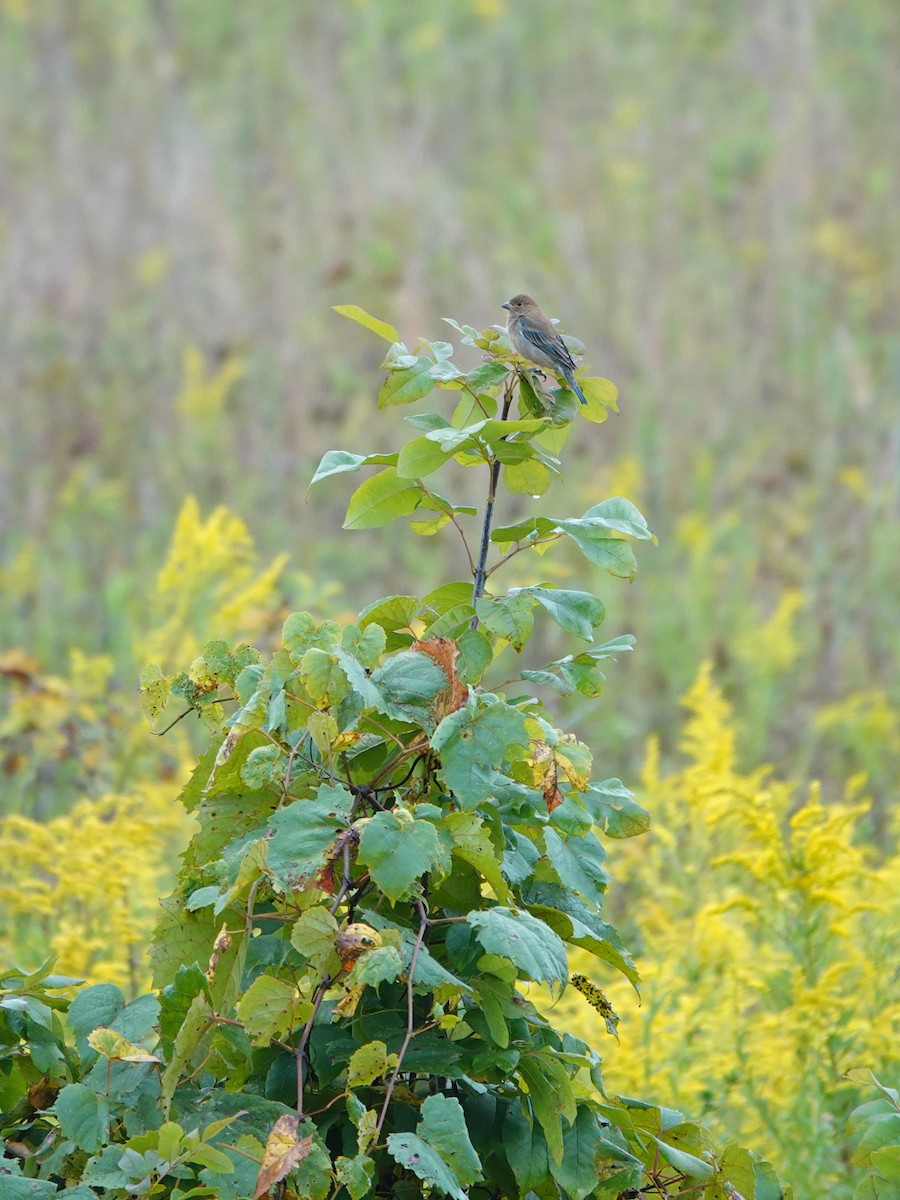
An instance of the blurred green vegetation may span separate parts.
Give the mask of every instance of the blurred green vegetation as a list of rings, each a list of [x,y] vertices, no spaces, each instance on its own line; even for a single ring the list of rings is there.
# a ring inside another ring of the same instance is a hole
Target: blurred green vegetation
[[[343,513],[341,489],[306,500],[305,485],[322,450],[368,448],[379,347],[329,309],[354,301],[395,324],[407,341],[439,335],[444,314],[481,326],[503,318],[498,303],[524,287],[587,344],[590,367],[620,385],[622,417],[581,433],[567,485],[588,502],[620,490],[640,504],[661,540],[632,587],[606,588],[609,635],[632,630],[639,652],[615,670],[615,701],[568,714],[587,736],[601,714],[611,774],[633,775],[651,729],[672,748],[680,696],[708,656],[740,718],[744,753],[826,781],[865,771],[882,821],[899,749],[896,600],[900,537],[900,340],[895,319],[900,292],[900,29],[893,0],[755,0],[571,0],[564,6],[536,0],[266,0],[265,6],[182,0],[1,0],[0,14],[0,649],[17,646],[63,672],[70,647],[113,657],[113,685],[134,687],[138,634],[156,623],[149,597],[185,494],[241,515],[265,560],[288,550],[283,604],[308,606],[338,583],[348,612],[389,591],[418,591],[465,572],[456,543],[438,536],[411,549],[388,533],[336,536]]]

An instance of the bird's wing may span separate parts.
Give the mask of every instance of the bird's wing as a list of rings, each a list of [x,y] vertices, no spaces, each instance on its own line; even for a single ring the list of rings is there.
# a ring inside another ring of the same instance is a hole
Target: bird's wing
[[[520,331],[523,337],[538,350],[549,357],[570,368],[575,371],[576,365],[569,350],[560,334],[555,331],[547,332],[523,320],[520,324]]]

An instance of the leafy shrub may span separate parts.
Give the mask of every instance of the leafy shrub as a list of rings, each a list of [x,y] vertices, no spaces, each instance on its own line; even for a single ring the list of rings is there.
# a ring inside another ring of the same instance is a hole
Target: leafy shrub
[[[561,991],[568,979],[567,952],[580,948],[637,987],[635,963],[602,911],[608,876],[601,834],[628,836],[646,829],[647,816],[617,779],[593,780],[591,749],[558,727],[535,691],[594,697],[602,690],[604,661],[631,648],[630,637],[594,644],[605,607],[595,595],[540,583],[498,592],[493,575],[509,558],[568,542],[615,577],[632,578],[636,564],[628,540],[652,537],[639,511],[623,497],[601,501],[579,517],[531,517],[498,528],[492,519],[501,482],[514,494],[542,495],[560,468],[558,456],[579,406],[565,388],[546,393],[497,331],[455,326],[486,358],[468,373],[455,366],[450,344],[430,341],[411,354],[389,326],[348,305],[342,311],[391,341],[380,405],[407,404],[441,388],[458,394],[451,421],[432,411],[408,418],[418,434],[394,454],[328,453],[312,481],[377,465],[350,500],[345,526],[368,530],[409,515],[422,535],[451,525],[462,542],[475,581],[450,582],[422,597],[389,595],[345,625],[295,612],[284,623],[282,643],[265,664],[253,648],[212,641],[187,670],[171,676],[152,666],[142,676],[143,702],[152,722],[168,726],[173,702],[220,730],[181,795],[198,826],[154,937],[152,955],[157,993],[128,1003],[106,983],[82,991],[68,1009],[68,1032],[52,992],[66,981],[12,973],[1,1000],[13,1121],[2,1132],[14,1145],[16,1195],[52,1195],[58,1182],[79,1184],[68,1196],[259,1197],[274,1190],[309,1200],[376,1195],[615,1197],[641,1190],[763,1200],[783,1194],[770,1166],[734,1144],[717,1153],[703,1130],[676,1111],[604,1092],[600,1055],[583,1040],[553,1027],[522,991],[534,982]],[[494,683],[502,653],[527,647],[539,615],[589,647]],[[474,509],[448,501],[424,481],[449,461],[487,471],[488,491],[475,544],[465,531]],[[602,422],[616,395],[608,380],[582,379],[588,420]],[[607,1013],[600,989],[583,979],[578,985]]]

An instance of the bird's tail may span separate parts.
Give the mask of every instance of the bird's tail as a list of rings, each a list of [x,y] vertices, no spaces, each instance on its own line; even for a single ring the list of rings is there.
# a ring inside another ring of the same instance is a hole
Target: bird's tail
[[[579,400],[582,405],[587,405],[587,400],[582,391],[575,378],[574,373],[570,371],[566,371],[564,376],[568,385],[576,394]]]

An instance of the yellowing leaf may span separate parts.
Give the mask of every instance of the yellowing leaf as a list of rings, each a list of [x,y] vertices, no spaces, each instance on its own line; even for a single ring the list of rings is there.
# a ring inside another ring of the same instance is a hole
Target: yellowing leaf
[[[115,1061],[138,1063],[145,1062],[161,1062],[162,1060],[145,1049],[130,1042],[114,1030],[102,1026],[93,1030],[88,1036],[87,1040],[90,1046],[105,1058]]]
[[[334,311],[362,325],[379,336],[392,343],[400,342],[400,335],[393,326],[374,317],[359,306],[352,304],[332,305]]]
[[[297,1138],[299,1122],[298,1117],[285,1114],[278,1118],[268,1136],[263,1159],[253,1195],[253,1200],[258,1200],[265,1195],[308,1155],[313,1141],[313,1134],[301,1139]]]

